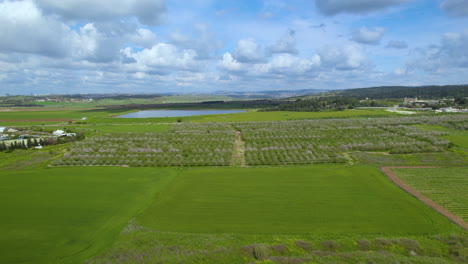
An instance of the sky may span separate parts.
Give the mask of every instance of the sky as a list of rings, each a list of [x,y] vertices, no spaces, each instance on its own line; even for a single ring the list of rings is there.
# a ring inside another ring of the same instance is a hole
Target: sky
[[[197,93],[275,90],[324,89],[328,90],[391,85],[435,85],[468,84],[468,0],[189,0],[0,0],[0,95],[13,94],[137,93]]]

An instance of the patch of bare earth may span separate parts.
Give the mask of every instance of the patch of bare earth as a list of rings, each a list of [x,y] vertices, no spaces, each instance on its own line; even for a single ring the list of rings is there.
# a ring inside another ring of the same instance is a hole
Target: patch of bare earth
[[[234,144],[232,157],[231,162],[231,166],[233,166],[248,167],[248,166],[245,159],[245,142],[243,141],[241,136],[241,132],[236,130],[232,125],[227,125],[229,128],[235,132],[235,140]]]
[[[446,217],[451,221],[461,227],[465,230],[468,230],[468,224],[460,217],[454,214],[448,210],[444,207],[433,201],[405,183],[405,182],[398,177],[396,173],[392,171],[392,169],[399,168],[437,168],[441,166],[383,166],[379,168],[389,179],[399,187],[435,210],[442,215]]]

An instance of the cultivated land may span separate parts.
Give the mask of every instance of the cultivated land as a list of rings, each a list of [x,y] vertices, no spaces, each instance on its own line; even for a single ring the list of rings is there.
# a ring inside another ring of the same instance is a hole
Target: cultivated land
[[[175,169],[113,168],[74,168],[37,169],[33,170],[2,171],[0,175],[1,184],[0,203],[2,214],[0,221],[0,263],[81,263],[111,245],[127,222],[131,218],[145,207],[158,191],[162,189],[176,174]]]
[[[288,234],[321,233],[435,233],[456,230],[450,222],[420,202],[391,184],[377,169],[365,166],[327,165],[310,167],[268,168],[200,168],[186,170],[163,191],[155,202],[136,219],[137,224],[161,231],[193,232],[198,233],[264,233]]]
[[[412,168],[397,168],[391,169],[397,174],[399,178],[412,187],[435,202],[441,205],[460,217],[466,222],[468,222],[468,195],[466,187],[468,184],[468,167],[442,167],[440,168],[420,168],[416,169]]]
[[[467,263],[468,236],[466,232],[418,200],[394,185],[377,168],[384,165],[443,165],[464,166],[468,164],[467,115],[420,115],[407,117],[382,110],[351,110],[332,112],[255,112],[227,115],[184,117],[179,125],[176,118],[120,119],[110,117],[129,112],[125,109],[68,110],[64,111],[20,111],[0,112],[0,126],[24,128],[34,126],[45,131],[60,129],[84,132],[87,138],[82,141],[46,147],[41,150],[17,150],[0,152],[0,207],[3,213],[0,219],[0,263],[274,263]],[[466,167],[419,173],[416,169],[412,175],[434,175],[434,180],[419,178],[415,185],[431,183],[430,190],[441,195],[445,202],[456,188],[467,190],[466,182],[455,177],[457,184],[441,184],[440,175],[467,175]],[[467,202],[457,198],[462,212]],[[65,122],[50,119],[73,120]]]

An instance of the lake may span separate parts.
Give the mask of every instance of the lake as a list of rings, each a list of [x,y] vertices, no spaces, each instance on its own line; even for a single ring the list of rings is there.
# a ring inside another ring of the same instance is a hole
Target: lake
[[[194,116],[205,115],[228,114],[247,112],[243,110],[146,110],[144,111],[140,111],[122,115],[116,117],[119,118],[144,118],[165,117],[179,117]]]

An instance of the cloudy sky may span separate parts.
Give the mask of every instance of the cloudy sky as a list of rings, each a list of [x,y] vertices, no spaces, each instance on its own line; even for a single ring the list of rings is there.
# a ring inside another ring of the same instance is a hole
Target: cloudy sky
[[[468,84],[468,0],[150,0],[0,0],[0,94],[34,94],[67,93],[190,92],[273,90],[284,89],[338,89],[386,85]]]

